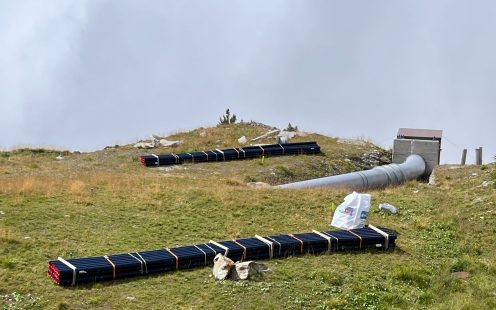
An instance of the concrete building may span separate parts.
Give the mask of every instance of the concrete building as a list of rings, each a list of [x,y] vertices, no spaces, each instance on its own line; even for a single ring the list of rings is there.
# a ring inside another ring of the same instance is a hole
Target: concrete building
[[[426,176],[430,175],[435,166],[439,165],[440,161],[442,134],[442,130],[422,129],[400,128],[397,135],[397,139],[394,140],[392,162],[398,164],[403,163],[410,154],[417,154],[423,157],[427,165]]]

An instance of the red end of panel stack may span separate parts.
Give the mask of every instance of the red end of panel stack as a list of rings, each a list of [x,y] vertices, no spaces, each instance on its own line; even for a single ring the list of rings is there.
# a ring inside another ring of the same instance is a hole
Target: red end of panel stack
[[[50,276],[57,285],[60,285],[60,273],[56,266],[51,262],[49,262],[48,272],[48,276]]]

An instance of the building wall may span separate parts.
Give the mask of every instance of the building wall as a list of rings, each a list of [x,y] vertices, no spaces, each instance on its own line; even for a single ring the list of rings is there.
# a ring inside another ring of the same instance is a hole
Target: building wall
[[[435,166],[439,164],[440,149],[440,145],[439,141],[416,140],[410,139],[395,139],[393,147],[393,157],[392,159],[393,163],[403,163],[408,156],[412,154],[417,154],[423,157],[427,165],[426,174],[430,175]]]

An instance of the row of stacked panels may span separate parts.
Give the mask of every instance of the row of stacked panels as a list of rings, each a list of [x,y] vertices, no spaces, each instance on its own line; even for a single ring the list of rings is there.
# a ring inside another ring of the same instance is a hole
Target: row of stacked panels
[[[305,233],[290,235],[278,235],[262,237],[265,242],[257,238],[249,238],[172,248],[105,256],[69,259],[66,261],[75,267],[75,271],[58,259],[49,262],[48,274],[57,284],[65,286],[88,282],[95,282],[120,279],[149,274],[206,266],[212,264],[214,257],[220,252],[235,261],[258,260],[273,258],[280,258],[308,253],[315,254],[326,252],[374,249],[382,249],[394,247],[396,238],[396,234],[388,229],[380,228],[388,237],[368,227],[362,229]]]
[[[265,145],[257,146],[251,146],[240,148],[234,148],[219,150],[203,151],[175,154],[151,155],[145,155],[140,157],[140,162],[146,166],[158,166],[179,164],[186,163],[211,162],[236,160],[243,159],[258,158],[262,156],[276,156],[289,155],[312,154],[316,154],[320,153],[320,147],[317,143],[312,141],[313,142],[306,142],[282,144]]]

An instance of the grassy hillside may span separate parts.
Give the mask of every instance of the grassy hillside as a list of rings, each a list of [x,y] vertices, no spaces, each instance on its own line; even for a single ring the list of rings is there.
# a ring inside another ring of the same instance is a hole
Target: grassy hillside
[[[317,140],[322,147],[324,155],[270,158],[237,162],[190,164],[169,169],[148,169],[138,164],[138,156],[144,152],[128,146],[81,154],[65,154],[63,160],[56,160],[57,152],[24,150],[0,154],[0,300],[0,308],[114,309],[119,308],[219,308],[254,309],[259,308],[288,309],[404,309],[490,309],[496,307],[496,251],[494,247],[496,227],[496,192],[493,185],[481,186],[482,182],[491,180],[495,166],[461,168],[445,166],[436,169],[437,185],[432,186],[414,181],[400,187],[372,192],[373,206],[369,222],[396,230],[399,235],[397,250],[385,253],[371,252],[298,257],[265,261],[272,271],[263,277],[245,282],[217,282],[210,276],[211,268],[206,268],[105,283],[82,285],[75,288],[57,288],[46,275],[47,261],[57,257],[80,257],[143,250],[260,234],[302,232],[314,229],[326,229],[335,205],[339,204],[348,192],[322,189],[301,190],[253,189],[245,185],[247,181],[265,181],[273,184],[359,169],[364,165],[360,158],[366,153],[380,150],[371,144],[355,145],[338,143],[336,139],[318,135],[309,135],[295,140]],[[186,142],[178,148],[149,151],[154,153],[187,151],[235,146],[241,134],[251,138],[267,131],[264,126],[244,124],[201,129],[175,135],[169,139],[182,139]],[[376,210],[379,202],[390,202],[400,209],[399,215],[383,215]],[[450,274],[454,271],[469,271],[468,279],[457,279]]]

